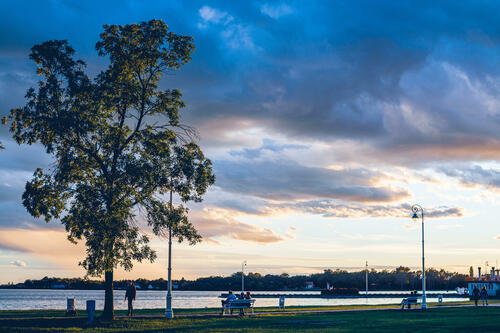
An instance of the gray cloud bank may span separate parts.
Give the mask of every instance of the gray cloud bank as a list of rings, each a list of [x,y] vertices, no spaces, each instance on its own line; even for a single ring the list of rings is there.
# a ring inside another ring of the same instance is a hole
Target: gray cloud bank
[[[390,187],[379,187],[375,185],[377,178],[384,175],[365,169],[356,169],[334,170],[324,168],[304,166],[290,160],[277,160],[255,161],[250,160],[232,161],[216,161],[215,170],[218,176],[216,184],[226,191],[249,195],[272,200],[283,200],[313,198],[336,198],[351,201],[367,202],[376,201],[384,202],[400,200],[410,195],[405,189],[394,189]]]
[[[500,147],[500,120],[493,106],[499,98],[498,35],[497,5],[491,2],[459,1],[445,1],[431,4],[360,1],[269,3],[215,1],[208,4],[190,0],[175,4],[163,1],[151,1],[147,4],[114,2],[96,5],[94,1],[78,4],[59,2],[42,5],[34,1],[28,1],[29,5],[9,3],[0,18],[0,28],[10,33],[0,36],[0,85],[4,86],[1,105],[4,110],[22,104],[22,93],[34,82],[33,66],[26,66],[28,47],[48,39],[67,38],[94,71],[102,65],[102,60],[97,60],[93,47],[103,23],[129,23],[156,17],[168,22],[174,31],[195,36],[197,48],[193,62],[165,81],[165,85],[182,88],[189,107],[185,120],[203,129],[202,136],[210,140],[224,137],[224,133],[249,123],[291,137],[299,137],[327,142],[338,139],[360,140],[382,153],[408,154],[415,150],[428,159],[438,158],[439,152],[453,152],[447,158],[467,158],[474,148]],[[220,129],[219,121],[224,121],[227,127]],[[51,18],[42,23],[37,17]],[[488,153],[498,156],[491,148]]]
[[[496,190],[500,190],[500,171],[494,169],[488,168],[488,169],[478,165],[470,166],[441,167],[439,170],[448,176],[456,179],[460,183],[465,186],[483,186],[490,189]]]
[[[411,205],[407,204],[391,205],[368,205],[352,204],[338,203],[330,201],[308,201],[296,203],[291,205],[277,205],[276,208],[290,208],[312,214],[318,214],[324,217],[349,218],[409,218],[411,215]],[[443,206],[441,207],[433,207],[424,209],[425,218],[458,218],[463,216],[463,209],[459,207],[451,207]]]

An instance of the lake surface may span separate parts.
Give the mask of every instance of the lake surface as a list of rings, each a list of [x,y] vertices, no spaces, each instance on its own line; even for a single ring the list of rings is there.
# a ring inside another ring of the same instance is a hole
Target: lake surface
[[[85,309],[87,300],[96,300],[96,309],[102,309],[104,304],[104,290],[62,290],[40,289],[0,289],[0,310],[43,309],[66,309],[66,299],[75,297],[77,309]],[[173,308],[193,308],[220,307],[222,301],[218,296],[225,291],[173,291]],[[319,305],[326,306],[341,305],[392,304],[401,302],[401,297],[395,298],[375,298],[337,299],[315,298],[286,298],[285,306],[302,306]],[[167,291],[144,291],[138,290],[134,308],[165,308]],[[124,299],[125,290],[114,290],[115,309],[127,309],[127,303]],[[278,298],[256,298],[256,306],[278,306]],[[282,293],[291,294],[295,293],[302,294],[319,294],[319,291],[306,292],[302,291],[269,292],[259,291],[258,294],[278,294]],[[445,297],[442,302],[457,301],[463,301],[463,298]],[[455,291],[430,291],[434,293],[453,294]],[[436,298],[428,298],[428,302],[437,302]],[[383,293],[381,291],[369,293]],[[401,293],[399,290],[392,293]]]

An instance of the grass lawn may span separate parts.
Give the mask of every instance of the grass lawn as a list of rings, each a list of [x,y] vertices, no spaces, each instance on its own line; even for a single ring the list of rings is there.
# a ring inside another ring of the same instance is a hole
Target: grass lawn
[[[65,317],[65,310],[0,310],[0,318],[6,318],[51,317]],[[398,304],[390,304],[386,305],[359,305],[325,306],[292,306],[286,307],[286,311],[295,311],[299,310],[304,311],[339,310],[358,309],[391,308],[398,306]],[[195,309],[174,309],[174,315],[181,314],[208,313],[219,313],[221,309],[219,308],[199,308]],[[156,309],[134,309],[134,315],[164,315],[165,308],[160,308]],[[471,305],[474,303],[470,301],[461,301],[457,302],[448,302],[440,304],[436,303],[428,303],[429,307],[456,305]],[[276,307],[256,307],[254,312],[283,312]],[[126,316],[128,310],[115,310],[115,316]],[[78,310],[79,316],[87,316],[86,310]],[[500,303],[500,300],[489,300],[490,304]],[[96,310],[96,318],[100,315],[102,311]]]
[[[112,322],[99,323],[92,326],[85,325],[86,318],[63,318],[64,312],[52,310],[46,311],[0,311],[0,332],[7,332],[233,332],[237,331],[248,332],[403,332],[474,332],[497,331],[500,324],[500,307],[465,307],[447,308],[436,306],[424,311],[402,311],[396,310],[374,311],[358,311],[308,314],[304,313],[295,314],[289,313],[273,313],[244,317],[223,317],[177,318],[171,321],[167,321],[163,319],[149,318],[118,319]],[[143,310],[143,314],[157,314],[161,310]],[[179,309],[176,313],[183,312]],[[12,319],[15,315],[19,318]],[[340,309],[346,307],[334,307]]]

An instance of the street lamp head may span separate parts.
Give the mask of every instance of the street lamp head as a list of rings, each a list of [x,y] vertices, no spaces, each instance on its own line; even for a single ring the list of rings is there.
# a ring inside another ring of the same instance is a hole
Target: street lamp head
[[[423,209],[418,205],[416,204],[412,206],[412,211],[413,213],[411,218],[412,218],[414,222],[418,222],[418,221],[420,218],[420,216],[423,220]],[[419,213],[420,211],[420,215]]]
[[[412,220],[415,222],[418,222],[419,217],[418,216],[416,212],[414,212],[412,216]]]

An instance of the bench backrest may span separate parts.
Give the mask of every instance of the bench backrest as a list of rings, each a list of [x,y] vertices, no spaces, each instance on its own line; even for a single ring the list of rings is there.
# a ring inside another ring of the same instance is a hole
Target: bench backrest
[[[255,299],[237,299],[235,300],[231,300],[233,301],[229,302],[228,306],[233,307],[252,307],[255,301]]]
[[[233,304],[251,304],[255,302],[255,299],[237,299],[230,302]]]

